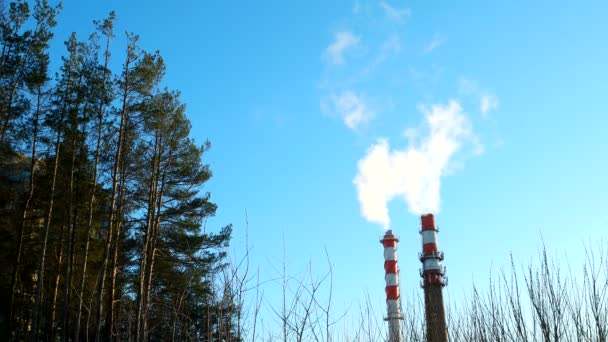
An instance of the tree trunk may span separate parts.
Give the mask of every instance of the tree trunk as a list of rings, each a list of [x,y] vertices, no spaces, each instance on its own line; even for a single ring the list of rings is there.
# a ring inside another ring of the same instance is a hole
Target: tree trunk
[[[113,233],[114,229],[113,225],[116,218],[115,208],[116,204],[116,197],[118,182],[118,172],[121,156],[123,128],[124,122],[124,112],[121,116],[119,131],[117,154],[115,158],[112,185],[109,225],[106,240],[102,265],[101,275],[99,283],[97,301],[97,323],[96,336],[95,340],[99,342],[101,332],[103,312],[103,294],[105,287],[105,281],[108,262],[109,259],[111,246],[113,242]]]
[[[65,228],[65,223],[62,227],[60,236],[61,236],[58,255],[57,260],[57,269],[55,277],[55,284],[53,290],[53,296],[51,306],[51,312],[50,316],[51,318],[49,326],[49,332],[46,334],[51,337],[50,340],[55,342],[56,328],[56,318],[57,302],[60,285],[61,273],[63,262],[63,250],[64,244],[63,244]]]
[[[49,209],[48,210],[45,222],[45,231],[42,246],[42,253],[37,276],[38,280],[36,292],[35,306],[33,312],[32,336],[34,341],[38,341],[38,336],[40,313],[42,311],[41,307],[43,298],[43,292],[42,290],[44,282],[44,276],[46,252],[48,243],[48,238],[50,227],[53,210],[55,189],[60,152],[60,145],[61,133],[58,131],[54,148],[56,153],[54,163],[54,168],[50,193]]]
[[[120,231],[122,226],[124,193],[124,191],[126,176],[125,163],[122,164],[121,170],[120,183],[117,202],[117,221],[115,224],[116,229],[114,233],[115,239],[113,247],[113,257],[111,266],[109,296],[108,301],[107,320],[108,324],[106,325],[107,331],[107,335],[112,339],[114,334],[113,327],[115,319],[114,318],[116,298],[116,280],[118,269],[118,257],[120,245]]]
[[[171,165],[172,159],[172,151],[170,148],[167,164],[165,164],[161,171],[160,164],[157,170],[158,173],[162,172],[162,176],[160,182],[160,190],[155,201],[157,202],[156,207],[156,212],[153,223],[151,245],[151,251],[148,274],[147,274],[145,299],[144,316],[144,336],[147,340],[147,320],[149,301],[151,290],[153,270],[157,248],[158,234],[159,234],[161,215],[161,211],[163,203],[163,197],[166,181],[166,174]],[[159,165],[162,158],[162,148],[159,149],[158,161]],[[162,135],[161,140],[162,142]]]
[[[157,177],[158,165],[157,156],[161,139],[157,133],[153,150],[152,169],[148,192],[148,204],[146,228],[140,266],[140,280],[138,298],[136,333],[136,342],[140,342],[140,338],[145,341],[146,329],[146,312],[147,300],[146,295],[147,291],[146,280],[148,257],[150,253],[151,237],[153,230],[156,200],[155,200],[158,189]]]
[[[106,93],[107,81],[107,70],[110,56],[109,51],[111,35],[106,35],[106,44],[104,56],[104,64],[103,69],[104,75],[102,79],[102,90],[101,95],[102,99],[99,101],[97,129],[97,137],[95,154],[93,172],[91,195],[89,200],[88,215],[88,221],[85,242],[82,271],[80,282],[80,294],[78,306],[74,340],[76,341],[80,340],[80,329],[84,292],[84,288],[86,281],[88,261],[88,256],[90,245],[90,238],[93,226],[93,214],[96,197],[96,193],[98,174],[97,176],[100,161],[102,133],[104,113],[105,108],[104,97]]]
[[[98,288],[97,307],[97,325],[95,342],[100,340],[103,312],[103,294],[105,287],[106,270],[110,255],[110,251],[113,240],[113,224],[116,219],[116,199],[117,193],[119,168],[122,161],[122,152],[124,141],[124,129],[127,113],[127,107],[129,84],[129,71],[132,56],[131,51],[133,42],[129,42],[124,70],[125,83],[122,96],[122,106],[120,118],[119,130],[117,148],[113,169],[111,198],[110,209],[110,215],[108,233],[104,250],[104,257],[102,265],[102,271]],[[110,326],[108,330],[113,329]]]
[[[74,186],[75,168],[79,121],[78,118],[78,110],[74,115],[74,120],[72,125],[71,160],[68,190],[69,194],[68,205],[68,222],[67,245],[67,259],[64,279],[63,302],[63,324],[62,335],[63,341],[67,341],[69,338],[69,313],[70,295],[72,275],[73,253],[74,238],[76,222],[76,210],[74,206]],[[79,104],[76,104],[76,108],[79,108]],[[82,82],[82,75],[80,80]]]
[[[32,123],[33,129],[32,133],[33,137],[30,168],[29,192],[24,207],[23,211],[18,243],[16,263],[15,263],[11,281],[10,315],[10,322],[13,327],[14,325],[14,315],[15,305],[14,301],[16,293],[16,287],[18,279],[18,274],[21,261],[25,227],[28,217],[28,213],[34,193],[34,182],[35,178],[34,175],[35,167],[39,120],[41,109],[41,102],[42,94],[41,87],[38,87],[37,102],[36,109]]]

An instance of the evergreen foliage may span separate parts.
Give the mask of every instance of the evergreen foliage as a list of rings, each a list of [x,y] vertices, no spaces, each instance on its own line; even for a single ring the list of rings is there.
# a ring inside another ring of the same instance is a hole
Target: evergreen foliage
[[[115,13],[94,24],[94,33],[83,41],[75,33],[66,39],[64,56],[49,56],[48,47],[60,8],[42,0],[32,2],[18,0],[0,4],[0,340],[199,340],[210,335],[219,340],[240,340],[230,322],[236,318],[236,306],[233,302],[228,310],[222,293],[215,282],[227,264],[225,252],[231,233],[231,225],[209,231],[203,228],[205,219],[215,214],[216,206],[202,189],[211,176],[211,170],[203,160],[209,141],[198,147],[189,135],[191,127],[178,91],[160,88],[166,65],[159,53],[143,51],[137,46],[137,35],[128,34],[125,60],[120,71],[109,70]],[[48,68],[51,58],[61,58],[61,68],[55,72]]]

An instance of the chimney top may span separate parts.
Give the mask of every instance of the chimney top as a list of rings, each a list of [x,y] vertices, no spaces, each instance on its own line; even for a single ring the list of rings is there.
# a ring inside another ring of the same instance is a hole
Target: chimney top
[[[422,230],[436,230],[433,214],[429,214],[431,213],[425,215],[421,215],[421,222]]]

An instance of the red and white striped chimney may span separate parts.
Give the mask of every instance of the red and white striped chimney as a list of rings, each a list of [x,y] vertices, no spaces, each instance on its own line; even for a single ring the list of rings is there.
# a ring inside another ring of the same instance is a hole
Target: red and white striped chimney
[[[422,280],[421,285],[424,289],[425,305],[426,330],[427,342],[448,342],[444,303],[443,301],[442,288],[447,285],[447,280],[445,276],[445,267],[441,266],[441,262],[444,257],[443,252],[438,252],[437,241],[437,234],[438,230],[435,225],[434,218],[432,214],[421,215],[422,252],[419,256],[422,263],[423,267],[420,273]]]
[[[401,320],[403,319],[401,311],[401,306],[399,284],[399,272],[397,260],[397,244],[399,241],[399,236],[393,235],[392,230],[388,230],[384,236],[380,240],[384,248],[384,263],[386,287],[385,288],[386,293],[387,313],[386,321],[388,321],[389,331],[389,342],[402,342]]]
[[[422,247],[423,251],[420,255],[420,260],[423,264],[422,274],[423,282],[423,286],[429,284],[436,284],[444,286],[446,285],[445,281],[443,277],[445,273],[445,268],[441,266],[441,261],[443,260],[444,256],[443,252],[438,252],[437,241],[437,234],[438,230],[435,225],[433,214],[421,215],[421,224],[422,228],[420,232],[422,236]]]

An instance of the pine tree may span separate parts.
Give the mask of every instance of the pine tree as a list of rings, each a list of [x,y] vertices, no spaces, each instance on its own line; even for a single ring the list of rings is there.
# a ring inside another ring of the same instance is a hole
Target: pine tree
[[[30,5],[26,2],[19,0],[9,4],[7,13],[0,14],[0,42],[2,49],[0,56],[0,143],[14,143],[24,136],[23,121],[31,105],[31,98],[28,94],[32,84],[38,82],[40,77],[38,74],[41,66],[41,56],[48,47],[48,43],[53,35],[51,30],[56,25],[55,18],[60,7],[51,7],[46,0],[38,0],[35,5],[33,16],[35,20],[34,29],[24,29],[30,16]],[[46,70],[46,64],[42,67]]]
[[[28,190],[28,194],[23,207],[16,254],[16,260],[11,280],[10,315],[9,314],[11,325],[13,324],[15,306],[14,302],[17,294],[17,286],[23,248],[24,236],[34,192],[35,168],[37,156],[37,151],[39,127],[40,119],[43,114],[43,107],[46,95],[44,88],[49,79],[48,74],[49,57],[48,52],[48,43],[53,35],[51,30],[56,24],[54,20],[57,13],[57,8],[50,7],[46,1],[40,1],[35,5],[34,16],[36,23],[36,27],[29,41],[30,49],[30,57],[24,69],[24,79],[27,90],[35,100],[35,104],[30,121],[30,135],[32,139],[29,143],[31,147]]]
[[[127,170],[128,157],[137,157],[133,154],[128,155],[136,135],[137,136],[139,127],[138,122],[134,118],[146,96],[148,96],[161,79],[164,72],[164,64],[159,54],[152,54],[140,51],[137,46],[138,35],[127,34],[128,44],[127,53],[121,77],[117,81],[120,100],[120,108],[117,114],[119,123],[116,145],[114,154],[111,187],[109,225],[106,243],[104,249],[104,259],[102,267],[97,300],[97,318],[98,324],[96,336],[96,340],[101,339],[101,334],[104,292],[107,292],[107,311],[105,323],[105,338],[111,339],[114,331],[113,322],[115,300],[116,296],[115,287],[118,266],[116,262],[120,243],[120,231],[122,224],[121,218],[126,215],[122,199],[126,199],[126,174],[120,171]],[[110,279],[106,285],[106,277],[109,272]]]
[[[164,90],[146,103],[147,110],[144,125],[148,140],[139,148],[149,167],[140,169],[141,184],[148,184],[147,188],[141,188],[142,200],[147,206],[145,224],[139,233],[142,250],[138,273],[139,288],[137,306],[137,340],[148,340],[148,322],[152,316],[156,323],[163,314],[165,307],[174,307],[176,302],[181,311],[194,304],[188,300],[192,288],[208,294],[212,292],[212,284],[204,279],[220,268],[223,254],[211,252],[227,245],[230,234],[230,226],[223,228],[219,234],[205,234],[199,229],[205,218],[214,215],[217,206],[210,201],[210,194],[199,194],[201,187],[211,176],[211,170],[200,159],[209,146],[209,142],[200,148],[189,138],[190,124],[185,115],[185,106],[179,102],[179,93]],[[188,331],[188,323],[175,321],[161,320],[165,328],[162,332],[173,332],[179,326]],[[168,339],[173,337],[159,332],[152,339]]]
[[[42,243],[42,251],[37,275],[38,283],[36,290],[36,297],[34,309],[32,330],[34,339],[39,333],[39,323],[44,317],[42,305],[44,280],[46,269],[46,257],[50,230],[51,230],[55,206],[55,192],[58,181],[58,172],[62,159],[62,155],[66,148],[65,139],[76,139],[74,129],[69,125],[77,118],[82,100],[79,90],[82,86],[81,69],[83,61],[80,49],[81,45],[77,40],[76,35],[72,34],[70,38],[65,42],[69,56],[63,60],[62,72],[58,81],[53,101],[53,109],[44,122],[54,133],[54,156],[52,176],[47,214],[45,220],[44,237]],[[55,311],[59,282],[59,268],[56,274],[55,287],[51,307],[51,329],[54,330],[55,320]],[[63,220],[66,216],[65,210],[61,215],[62,220],[58,221],[61,227],[59,250],[59,259],[63,262],[64,231],[66,224],[72,224]]]
[[[93,218],[96,201],[96,191],[98,176],[98,170],[100,161],[102,136],[106,108],[111,103],[112,97],[112,86],[110,78],[111,73],[108,69],[110,54],[110,42],[113,37],[113,24],[115,17],[115,13],[111,12],[108,18],[101,23],[97,23],[97,29],[105,38],[105,48],[103,52],[103,65],[97,65],[97,59],[95,59],[95,70],[91,73],[88,81],[90,90],[88,94],[91,98],[91,102],[94,104],[93,109],[96,115],[95,126],[92,130],[96,132],[95,150],[93,158],[94,162],[92,173],[91,187],[88,211],[87,215],[88,219],[84,242],[84,249],[83,262],[80,279],[80,289],[74,338],[76,340],[80,339],[80,332],[82,309],[84,298],[84,290],[87,277],[87,272],[91,234],[93,230]],[[96,36],[92,36],[92,45],[96,46]],[[97,53],[97,47],[93,50]]]
[[[0,143],[7,143],[9,130],[15,120],[23,115],[29,107],[29,102],[19,90],[25,82],[22,71],[27,57],[28,38],[32,32],[28,30],[22,33],[22,29],[30,16],[30,8],[27,2],[19,1],[9,3],[8,13],[3,13],[0,19],[0,25],[2,44],[2,52],[0,56]]]

